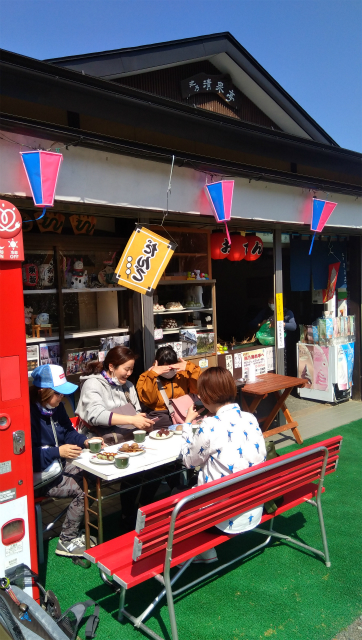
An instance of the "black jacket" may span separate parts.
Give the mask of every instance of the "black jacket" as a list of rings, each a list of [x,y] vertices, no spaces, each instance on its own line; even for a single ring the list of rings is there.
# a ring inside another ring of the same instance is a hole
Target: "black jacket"
[[[36,404],[31,403],[30,408],[31,420],[33,466],[33,471],[44,471],[55,459],[59,458],[59,448],[55,443],[50,417],[42,414]],[[67,414],[63,403],[60,403],[53,413],[52,417],[55,425],[59,446],[66,444],[76,445],[82,448],[84,447],[84,442],[87,438],[86,435],[78,433],[74,428]]]

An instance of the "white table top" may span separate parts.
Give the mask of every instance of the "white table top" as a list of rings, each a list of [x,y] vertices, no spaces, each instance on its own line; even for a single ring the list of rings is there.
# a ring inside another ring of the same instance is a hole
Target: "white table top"
[[[104,480],[109,481],[118,479],[160,466],[176,460],[180,455],[182,440],[182,435],[173,435],[170,439],[156,440],[147,436],[144,444],[147,450],[142,455],[129,457],[129,466],[125,469],[117,469],[114,464],[107,464],[103,465],[91,462],[91,458],[94,454],[87,449],[83,449],[79,457],[71,461],[74,465]],[[106,447],[106,452],[117,452],[121,444]]]

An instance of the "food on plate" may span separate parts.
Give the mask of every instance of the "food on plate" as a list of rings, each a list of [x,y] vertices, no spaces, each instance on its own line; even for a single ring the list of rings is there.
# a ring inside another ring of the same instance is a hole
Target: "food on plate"
[[[140,443],[134,442],[132,444],[126,443],[122,444],[122,445],[118,450],[118,452],[123,453],[134,453],[139,451],[143,451],[143,447],[138,444]]]
[[[181,304],[180,302],[170,302],[165,305],[167,310],[180,310],[184,308]]]
[[[154,304],[153,307],[153,311],[156,312],[161,312],[165,311],[165,309],[164,305],[156,304]]]
[[[177,329],[178,327],[176,320],[172,318],[164,318],[162,322],[162,329]]]
[[[182,423],[181,425],[180,423],[178,426],[177,424],[176,431],[182,431],[183,427]]]
[[[166,428],[163,428],[156,432],[156,438],[164,438],[170,435],[170,431]]]
[[[188,301],[184,303],[184,306],[187,308],[201,308],[203,306],[200,302]]]
[[[197,326],[195,323],[191,322],[185,322],[183,326],[186,327],[191,327],[189,328]]]
[[[102,451],[96,455],[96,458],[100,460],[105,460],[110,462],[114,461],[115,455],[114,453]]]

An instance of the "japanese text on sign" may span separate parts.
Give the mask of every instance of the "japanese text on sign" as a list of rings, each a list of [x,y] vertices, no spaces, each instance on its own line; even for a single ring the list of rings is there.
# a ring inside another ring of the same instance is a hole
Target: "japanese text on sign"
[[[167,265],[173,254],[176,245],[165,238],[143,227],[138,226],[130,238],[123,253],[115,272],[118,284],[134,290],[143,294],[152,295]]]
[[[199,73],[181,82],[181,92],[183,98],[187,98],[193,95],[201,93],[213,93],[217,95],[221,98],[233,108],[235,109],[239,108],[241,103],[240,98],[235,87],[226,75],[209,75],[205,73]]]

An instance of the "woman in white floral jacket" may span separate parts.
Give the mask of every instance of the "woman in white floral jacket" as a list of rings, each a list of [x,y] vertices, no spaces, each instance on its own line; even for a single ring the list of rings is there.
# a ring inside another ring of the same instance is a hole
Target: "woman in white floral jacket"
[[[201,467],[198,478],[199,485],[218,479],[265,461],[266,451],[263,435],[256,419],[251,413],[243,412],[235,401],[236,387],[230,372],[221,367],[211,367],[202,373],[198,381],[198,394],[205,407],[214,416],[206,417],[193,435],[191,422],[199,415],[192,405],[188,411],[182,434],[183,439],[182,450],[183,461],[187,468]],[[215,525],[229,535],[239,534],[254,528],[259,524],[262,516],[263,505]],[[216,550],[212,549],[196,557],[194,562],[217,562]]]

